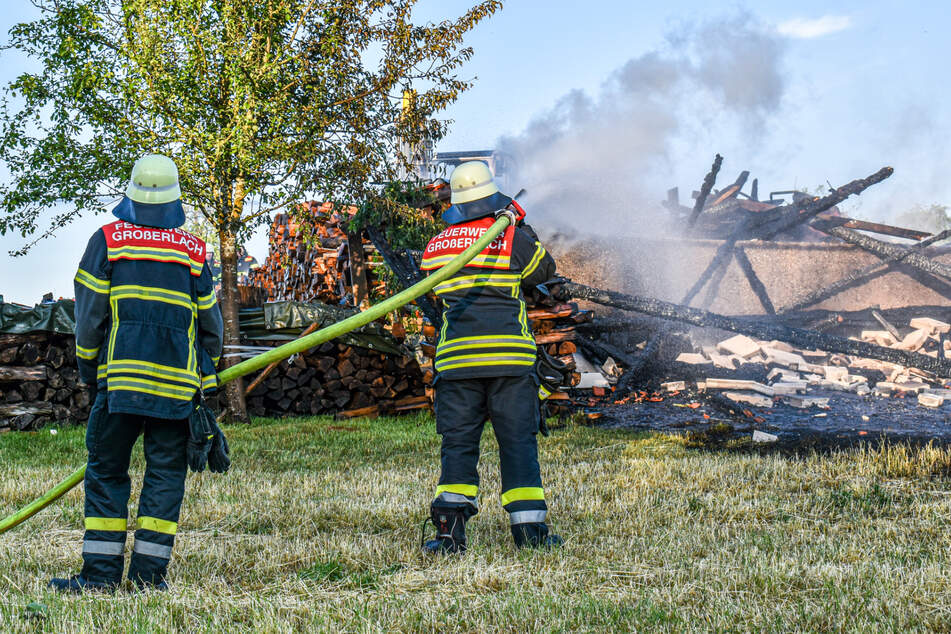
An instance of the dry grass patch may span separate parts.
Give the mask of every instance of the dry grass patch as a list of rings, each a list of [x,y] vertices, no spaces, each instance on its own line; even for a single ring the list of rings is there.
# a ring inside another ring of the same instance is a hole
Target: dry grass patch
[[[229,429],[235,467],[227,476],[190,475],[168,594],[62,597],[44,590],[47,578],[79,569],[81,542],[81,495],[78,491],[0,539],[0,630],[68,632],[108,631],[409,631],[800,630],[942,630],[951,622],[951,487],[947,478],[951,457],[946,449],[896,446],[802,457],[691,449],[677,438],[568,426],[540,443],[553,523],[568,543],[558,552],[515,552],[498,500],[498,453],[490,431],[484,439],[482,511],[471,523],[471,549],[464,557],[432,560],[418,553],[420,528],[436,483],[438,446],[431,419],[424,417],[336,423],[326,418],[279,421]],[[81,430],[0,436],[0,513],[7,513],[36,497],[85,458]],[[143,460],[138,456],[133,469],[140,478]]]

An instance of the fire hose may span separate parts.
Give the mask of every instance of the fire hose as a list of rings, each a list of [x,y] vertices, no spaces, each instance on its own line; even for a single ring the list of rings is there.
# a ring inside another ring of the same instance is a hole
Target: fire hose
[[[292,341],[228,368],[218,374],[219,386],[296,354],[301,353],[317,345],[345,334],[367,324],[429,292],[437,285],[455,274],[494,240],[513,222],[515,215],[506,210],[484,234],[464,251],[444,266],[423,280],[362,312],[299,339]],[[49,491],[26,506],[0,521],[0,534],[18,525],[53,503],[83,480],[86,469],[85,464]]]

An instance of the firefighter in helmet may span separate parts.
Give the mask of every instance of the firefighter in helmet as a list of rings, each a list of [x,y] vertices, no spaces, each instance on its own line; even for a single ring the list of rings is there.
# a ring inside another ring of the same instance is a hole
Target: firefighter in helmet
[[[164,589],[182,502],[187,466],[192,466],[193,435],[190,425],[200,393],[217,388],[215,366],[221,353],[223,324],[206,258],[205,242],[178,227],[185,222],[176,165],[170,158],[153,153],[135,162],[125,196],[112,212],[119,219],[102,227],[91,236],[75,277],[76,351],[80,375],[94,397],[86,432],[88,462],[85,477],[85,525],[82,572],[67,578],[53,578],[48,585],[61,591],[114,590],[122,580],[128,523],[128,505],[131,484],[128,471],[132,449],[139,434],[143,435],[146,466],[138,509],[128,577],[138,588]],[[203,448],[226,461],[227,445],[215,426],[216,433]]]
[[[437,535],[423,545],[424,551],[440,554],[466,550],[465,522],[478,512],[478,457],[484,422],[490,418],[499,445],[501,474],[501,503],[508,514],[516,547],[550,547],[561,543],[560,537],[550,533],[546,521],[547,507],[539,469],[536,435],[540,427],[539,384],[535,371],[536,345],[527,320],[523,291],[551,279],[556,265],[528,225],[520,221],[524,215],[517,203],[500,192],[487,165],[479,160],[462,163],[450,174],[451,205],[442,216],[449,226],[427,244],[420,267],[429,273],[439,269],[471,245],[494,223],[496,214],[507,209],[515,212],[519,222],[509,227],[461,271],[433,289],[445,308],[435,359],[435,408],[437,432],[441,435],[441,473],[430,513]]]

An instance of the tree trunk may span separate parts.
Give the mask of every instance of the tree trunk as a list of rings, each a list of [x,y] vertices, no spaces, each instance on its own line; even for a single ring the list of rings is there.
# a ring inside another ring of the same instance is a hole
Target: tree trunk
[[[239,312],[237,281],[237,253],[236,234],[228,224],[219,229],[220,254],[221,258],[221,292],[219,300],[224,322],[224,346],[240,345]],[[251,422],[247,413],[244,391],[244,382],[242,377],[225,384],[225,401],[230,420],[238,422]],[[222,368],[226,368],[238,362],[237,356],[230,358],[223,356],[221,364]]]

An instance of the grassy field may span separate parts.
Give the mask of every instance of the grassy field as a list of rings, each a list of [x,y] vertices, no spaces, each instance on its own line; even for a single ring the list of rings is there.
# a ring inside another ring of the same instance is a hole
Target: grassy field
[[[79,570],[81,541],[81,489],[0,538],[0,631],[102,632],[233,631],[592,631],[621,630],[894,631],[951,629],[951,454],[944,450],[897,447],[791,458],[739,450],[714,452],[692,448],[677,438],[568,425],[542,441],[542,462],[553,523],[567,544],[557,552],[516,552],[498,503],[497,449],[490,432],[483,440],[483,510],[470,524],[470,551],[462,557],[433,560],[418,553],[420,530],[436,481],[438,442],[429,417],[342,422],[322,418],[260,422],[254,426],[229,429],[235,465],[227,476],[190,475],[168,593],[59,596],[44,589],[49,577]],[[5,514],[31,500],[85,460],[81,429],[0,436],[0,513]],[[141,454],[134,463],[134,479],[142,474]]]

